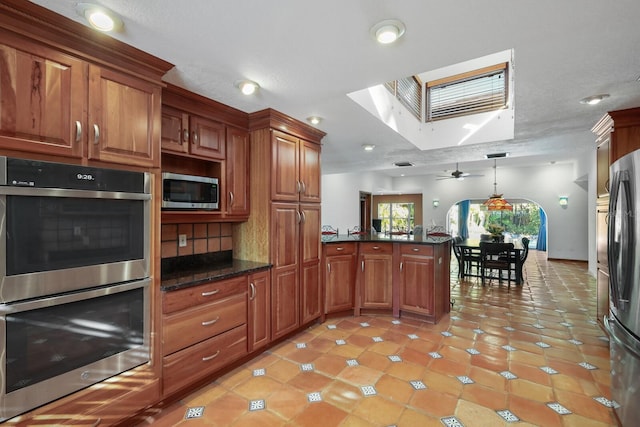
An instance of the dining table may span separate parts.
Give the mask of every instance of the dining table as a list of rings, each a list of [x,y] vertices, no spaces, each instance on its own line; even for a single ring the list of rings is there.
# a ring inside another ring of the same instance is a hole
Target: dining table
[[[482,277],[481,262],[480,239],[465,239],[456,244],[461,248],[461,262],[463,267],[461,273],[461,279],[467,276],[476,277]],[[514,243],[514,257],[513,262],[515,265],[515,270],[516,276],[515,281],[516,285],[521,285],[523,276],[523,264],[521,259],[522,243],[520,240],[515,240],[505,239],[505,241],[500,243]],[[475,262],[476,269],[475,273],[471,270]]]

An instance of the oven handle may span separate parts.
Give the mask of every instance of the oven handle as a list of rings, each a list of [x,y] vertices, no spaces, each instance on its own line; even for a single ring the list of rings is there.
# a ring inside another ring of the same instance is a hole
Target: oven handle
[[[111,199],[134,200],[151,200],[151,194],[145,193],[112,192],[106,191],[84,190],[49,188],[12,187],[10,186],[0,186],[0,195],[22,196],[45,197],[89,198],[96,199]]]

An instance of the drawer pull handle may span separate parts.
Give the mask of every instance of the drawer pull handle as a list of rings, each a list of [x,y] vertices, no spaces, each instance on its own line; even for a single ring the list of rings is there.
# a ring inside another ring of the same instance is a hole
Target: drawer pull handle
[[[381,248],[378,246],[374,246],[373,248],[374,250],[378,250]]]
[[[219,315],[217,318],[212,320],[206,321],[201,322],[201,325],[204,326],[209,326],[216,323],[220,318]]]
[[[219,349],[216,353],[210,356],[208,356],[202,357],[202,361],[208,361],[212,359],[213,359],[219,355],[220,351]]]
[[[336,251],[342,251],[345,249],[342,247],[338,247],[337,246]]]
[[[420,249],[418,248],[413,248],[411,249],[415,252],[419,252]]]
[[[219,289],[217,289],[213,291],[203,292],[200,294],[204,297],[206,297],[211,296],[216,294],[219,293]]]

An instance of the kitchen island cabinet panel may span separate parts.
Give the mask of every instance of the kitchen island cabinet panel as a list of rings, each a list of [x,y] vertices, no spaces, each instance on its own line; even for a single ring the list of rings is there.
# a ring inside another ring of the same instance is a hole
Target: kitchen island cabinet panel
[[[355,309],[356,316],[360,315],[361,309],[392,309],[393,297],[393,277],[392,273],[393,253],[393,243],[361,243],[359,250],[359,268],[357,276],[357,288],[358,297]]]
[[[325,284],[325,305],[324,310],[325,314],[329,314],[354,309],[355,282],[357,247],[357,243],[336,243],[334,244],[326,244],[324,248],[324,262],[326,266],[324,270]]]
[[[249,299],[248,322],[248,340],[249,352],[253,351],[266,346],[271,342],[271,292],[270,271],[267,270],[249,275]]]

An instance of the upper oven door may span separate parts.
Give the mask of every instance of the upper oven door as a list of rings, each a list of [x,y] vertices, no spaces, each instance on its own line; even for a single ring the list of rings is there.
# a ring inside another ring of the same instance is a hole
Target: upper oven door
[[[0,259],[0,302],[8,302],[149,277],[149,230],[150,194],[38,188],[0,187],[0,196]]]

